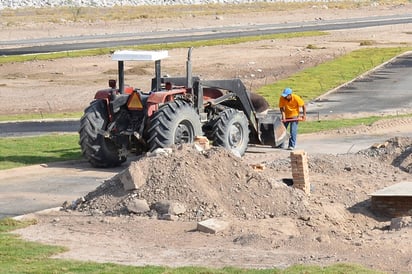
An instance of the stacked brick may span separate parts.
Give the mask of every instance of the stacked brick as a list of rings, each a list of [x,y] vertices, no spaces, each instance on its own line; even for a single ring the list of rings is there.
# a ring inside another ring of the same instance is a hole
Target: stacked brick
[[[307,195],[310,195],[310,188],[309,171],[307,153],[303,151],[293,151],[290,155],[291,159],[291,163],[293,182],[293,187],[303,190]]]
[[[412,182],[405,181],[387,187],[379,190],[372,194],[371,203],[371,207],[372,211],[376,214],[394,218],[408,216],[412,216]]]
[[[395,217],[412,216],[412,196],[373,196],[371,202],[371,208],[376,214],[394,218]]]

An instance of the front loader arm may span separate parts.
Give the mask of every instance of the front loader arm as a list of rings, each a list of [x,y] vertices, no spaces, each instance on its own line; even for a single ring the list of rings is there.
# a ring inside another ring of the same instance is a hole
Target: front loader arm
[[[252,131],[254,136],[259,136],[259,132],[257,119],[255,110],[253,106],[246,88],[243,83],[240,79],[231,79],[227,80],[203,80],[199,81],[198,89],[200,93],[204,88],[211,88],[227,90],[236,96],[227,96],[227,99],[232,99],[236,98],[236,100],[232,100],[233,103],[229,103],[231,107],[236,108],[243,111],[247,117],[251,126]],[[220,102],[219,98],[214,99]]]

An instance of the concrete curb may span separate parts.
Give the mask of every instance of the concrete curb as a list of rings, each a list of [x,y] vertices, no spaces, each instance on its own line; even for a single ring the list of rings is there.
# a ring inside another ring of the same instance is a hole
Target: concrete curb
[[[80,118],[40,118],[38,119],[19,120],[0,121],[0,124],[15,123],[23,123],[34,122],[38,123],[57,122],[78,121],[80,122]]]
[[[31,213],[26,214],[13,217],[12,218],[12,219],[20,221],[25,220],[35,219],[35,216],[41,214],[46,214],[54,212],[57,212],[61,210],[63,208],[61,207],[56,207],[52,208],[46,209]]]

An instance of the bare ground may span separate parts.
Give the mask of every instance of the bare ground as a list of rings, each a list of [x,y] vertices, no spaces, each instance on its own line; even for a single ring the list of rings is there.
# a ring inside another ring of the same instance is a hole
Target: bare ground
[[[171,266],[198,265],[217,267],[232,266],[260,268],[275,267],[286,267],[293,264],[310,264],[325,265],[338,262],[351,262],[393,273],[412,272],[411,228],[389,229],[391,220],[370,212],[369,193],[398,182],[411,181],[411,139],[394,137],[381,151],[369,149],[359,154],[332,155],[328,154],[309,155],[310,180],[313,188],[310,197],[284,183],[291,178],[289,153],[282,151],[264,155],[248,154],[241,160],[219,150],[214,150],[206,156],[182,150],[163,158],[142,158],[137,164],[146,168],[152,177],[141,192],[125,193],[114,178],[87,196],[82,210],[55,211],[36,215],[39,224],[17,231],[25,239],[66,246],[71,250],[55,257],[136,265],[167,265]],[[301,69],[313,66],[359,48],[360,41],[373,39],[378,47],[411,44],[410,26],[399,25],[344,31],[333,31],[329,36],[254,42],[237,45],[197,48],[193,57],[194,71],[209,79],[239,77],[253,89],[285,77]],[[102,56],[50,61],[40,61],[0,65],[2,113],[47,112],[82,110],[116,67],[109,57]],[[408,13],[412,5],[362,8],[358,10],[335,10],[318,7],[289,14],[285,12],[260,14],[254,17],[243,17],[254,23],[291,21],[297,18],[304,20],[361,17],[365,15],[378,15]],[[159,220],[155,217],[126,214],[120,210],[131,197],[145,198],[149,204],[161,199],[177,200],[186,205],[187,211],[176,221]],[[229,223],[229,228],[216,234],[201,233],[196,230],[196,221],[211,217],[219,218]],[[170,51],[171,58],[163,64],[171,71],[164,71],[172,75],[184,73],[185,48]],[[83,33],[97,33],[101,26],[87,24],[81,26],[55,25],[50,31],[73,34],[75,29]],[[210,18],[195,18],[199,26],[214,24],[239,24],[240,18],[226,16],[217,20]],[[374,128],[359,128],[333,133],[350,135],[365,131],[376,132],[387,132],[391,130],[389,124],[379,124]],[[134,86],[146,85],[153,69],[149,66],[149,72],[141,74]],[[411,127],[408,118],[395,123],[401,130]],[[108,31],[127,30],[128,26],[113,23]],[[267,168],[259,172],[250,167],[251,162],[260,163]],[[306,49],[308,44],[316,44],[321,50]],[[7,38],[7,31],[0,31],[0,38]],[[31,26],[27,26],[26,33],[31,33]]]
[[[379,149],[368,149],[355,154],[312,154],[308,155],[311,190],[310,196],[288,185],[291,180],[291,164],[287,151],[278,151],[262,158],[250,153],[240,160],[222,149],[213,149],[202,154],[189,147],[178,148],[169,156],[143,157],[129,168],[144,178],[144,185],[133,191],[125,191],[121,180],[116,175],[75,203],[63,206],[63,211],[51,211],[34,215],[39,223],[16,232],[25,239],[70,247],[68,251],[54,257],[138,265],[159,265],[176,266],[193,265],[214,267],[233,266],[251,268],[281,268],[296,264],[326,265],[339,262],[356,263],[379,270],[396,273],[412,271],[412,265],[410,244],[412,219],[403,218],[404,226],[391,226],[392,219],[371,210],[369,194],[387,186],[412,179],[411,139],[403,137],[389,140],[387,146]],[[197,222],[211,218],[220,220],[229,224],[226,229],[215,234],[209,234],[197,231]],[[156,205],[169,200],[185,209],[170,218],[161,214]],[[152,210],[141,213],[136,206],[145,200]],[[265,167],[261,171],[254,169],[250,161]]]

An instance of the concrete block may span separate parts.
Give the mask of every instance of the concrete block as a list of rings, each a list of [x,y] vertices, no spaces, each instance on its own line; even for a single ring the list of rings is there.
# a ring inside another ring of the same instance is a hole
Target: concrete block
[[[197,223],[197,230],[206,233],[215,234],[224,230],[229,226],[229,223],[225,221],[216,219],[215,218],[211,218]]]
[[[139,214],[140,213],[144,213],[150,211],[150,208],[146,200],[144,199],[135,199],[127,201],[126,206],[127,210],[130,212]]]
[[[157,201],[154,205],[154,208],[158,214],[166,214],[177,215],[182,214],[186,212],[186,208],[184,204],[181,203],[176,201],[162,200],[161,201]]]
[[[207,137],[203,136],[196,136],[194,142],[194,144],[198,146],[203,150],[209,150],[210,148],[210,143]]]
[[[118,174],[117,176],[120,180],[123,185],[124,190],[128,191],[137,189],[144,185],[146,183],[147,177],[147,171],[141,169],[138,164],[137,162],[132,162],[129,167]]]

